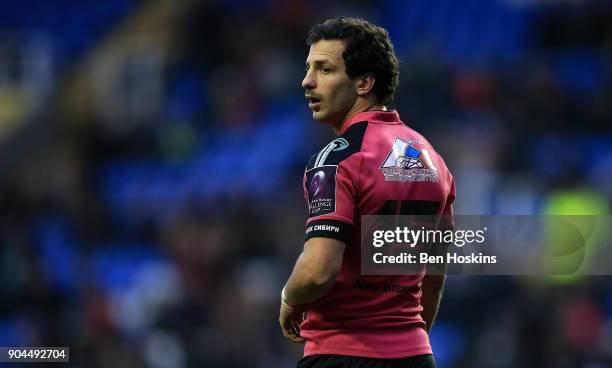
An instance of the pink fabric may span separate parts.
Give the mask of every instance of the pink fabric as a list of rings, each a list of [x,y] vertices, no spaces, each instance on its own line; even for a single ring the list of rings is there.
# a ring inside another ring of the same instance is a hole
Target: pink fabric
[[[331,290],[322,298],[308,305],[307,318],[301,325],[301,334],[306,340],[304,355],[331,354],[381,358],[399,358],[432,353],[424,322],[420,314],[421,282],[425,274],[392,276],[360,276],[360,215],[378,214],[386,200],[414,200],[435,201],[440,203],[438,214],[452,214],[452,204],[455,194],[454,181],[443,160],[423,136],[403,124],[395,111],[370,111],[357,114],[345,124],[343,132],[355,123],[367,121],[368,123],[360,150],[339,163],[336,178],[336,212],[310,218],[307,223],[319,220],[333,220],[342,222],[353,226],[351,240],[347,245],[340,274]],[[390,153],[396,139],[419,141],[413,145],[420,150],[426,150],[438,174],[438,181],[386,181],[381,168]],[[396,292],[399,287],[404,287],[403,292]],[[377,291],[372,290],[372,285],[377,285]]]

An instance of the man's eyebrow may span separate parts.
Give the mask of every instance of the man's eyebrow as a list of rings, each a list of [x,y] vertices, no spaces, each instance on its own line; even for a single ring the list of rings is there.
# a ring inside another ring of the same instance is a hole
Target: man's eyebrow
[[[328,64],[334,66],[335,64],[329,60],[327,59],[320,59],[322,60],[317,60],[313,61],[313,64],[316,66],[325,65],[323,64]],[[308,61],[306,61],[305,65],[307,66],[309,65]]]

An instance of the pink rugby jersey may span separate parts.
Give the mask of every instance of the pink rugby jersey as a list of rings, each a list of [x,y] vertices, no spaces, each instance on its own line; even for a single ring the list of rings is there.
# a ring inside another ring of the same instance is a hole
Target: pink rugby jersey
[[[308,305],[306,320],[301,325],[301,334],[306,340],[304,356],[323,354],[345,355],[375,358],[399,358],[432,353],[424,322],[420,315],[421,282],[425,274],[389,276],[361,276],[360,271],[360,231],[361,215],[424,214],[452,215],[452,202],[455,196],[454,181],[443,160],[422,135],[403,124],[396,111],[366,111],[356,115],[346,122],[340,135],[310,159],[304,175],[304,191],[308,209],[308,218],[306,226],[306,239],[313,237],[331,237],[345,242],[346,246],[341,270],[331,290],[323,297]]]

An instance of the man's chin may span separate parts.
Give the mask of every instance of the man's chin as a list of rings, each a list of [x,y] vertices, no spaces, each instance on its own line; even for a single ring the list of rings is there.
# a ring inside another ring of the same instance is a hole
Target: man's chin
[[[336,125],[336,119],[333,118],[324,114],[319,111],[313,111],[312,115],[314,120],[323,124],[330,125]]]
[[[326,117],[326,116],[319,111],[314,111],[313,109],[312,114],[312,119],[318,122],[325,123]]]

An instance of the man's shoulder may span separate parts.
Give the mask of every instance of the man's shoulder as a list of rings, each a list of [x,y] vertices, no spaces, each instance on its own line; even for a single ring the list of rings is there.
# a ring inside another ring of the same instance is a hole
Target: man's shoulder
[[[338,165],[343,161],[362,150],[363,142],[366,131],[368,125],[368,121],[362,121],[351,125],[344,133],[329,142],[325,146],[310,157],[306,170],[327,165]]]

